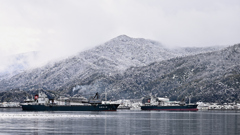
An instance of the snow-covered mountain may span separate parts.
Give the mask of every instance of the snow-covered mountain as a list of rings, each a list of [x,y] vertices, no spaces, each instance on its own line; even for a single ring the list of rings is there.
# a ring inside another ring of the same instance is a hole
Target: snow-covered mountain
[[[239,102],[240,96],[240,44],[236,44],[238,45],[231,46],[223,50],[214,52],[204,53],[192,56],[180,57],[167,60],[159,62],[155,62],[147,66],[132,68],[127,69],[125,73],[122,75],[112,77],[108,77],[103,80],[106,82],[110,82],[105,88],[108,93],[108,98],[113,99],[130,98],[128,99],[136,98],[140,98],[146,96],[150,94],[162,97],[168,96],[172,100],[180,100],[186,96],[192,96],[192,101],[195,102],[199,101],[224,103],[225,102],[231,103],[234,102]]]
[[[75,94],[82,90],[86,93],[90,91],[101,91],[105,89],[105,85],[109,85],[101,80],[106,77],[117,76],[121,77],[125,72],[125,70],[130,68],[146,66],[154,62],[158,62],[181,56],[193,55],[195,54],[214,51],[219,49],[222,47],[194,48],[186,48],[170,49],[164,46],[158,42],[141,38],[131,38],[125,35],[121,35],[101,45],[89,50],[80,53],[70,58],[65,59],[57,62],[47,64],[46,66],[25,71],[14,76],[9,79],[4,79],[0,81],[0,90],[5,91],[13,89],[28,90],[40,89],[53,90],[58,90],[64,93]]]

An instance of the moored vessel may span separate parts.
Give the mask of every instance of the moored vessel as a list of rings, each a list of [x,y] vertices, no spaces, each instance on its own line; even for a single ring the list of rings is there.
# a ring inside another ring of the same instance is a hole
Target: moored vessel
[[[195,104],[185,104],[185,102],[184,101],[178,102],[180,101],[169,101],[169,98],[158,98],[151,96],[152,97],[144,98],[143,101],[143,105],[141,106],[141,110],[152,110],[169,111],[198,111],[197,106],[199,105]]]
[[[34,101],[30,102],[23,103],[21,104],[23,112],[24,111],[116,111],[119,105],[120,104],[102,104],[102,102],[99,98],[98,100],[98,93],[92,98],[87,101],[82,101],[76,104],[71,104],[69,100],[64,100],[63,104],[55,102],[55,99],[49,99],[45,93],[43,92],[39,92],[35,97]]]
[[[116,109],[121,110],[130,110],[131,107],[122,105],[118,105],[120,106]]]

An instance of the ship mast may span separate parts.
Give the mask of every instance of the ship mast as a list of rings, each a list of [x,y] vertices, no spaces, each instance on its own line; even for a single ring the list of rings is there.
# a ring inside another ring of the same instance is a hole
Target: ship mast
[[[105,101],[107,101],[107,93],[105,88]]]
[[[191,102],[191,94],[189,97],[189,105]]]

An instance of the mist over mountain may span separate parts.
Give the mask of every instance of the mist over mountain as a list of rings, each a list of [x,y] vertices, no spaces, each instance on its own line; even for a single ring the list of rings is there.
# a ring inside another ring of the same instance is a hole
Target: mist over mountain
[[[141,38],[131,38],[125,35],[121,35],[101,45],[89,50],[80,53],[72,57],[56,62],[49,63],[45,66],[25,71],[9,78],[2,79],[0,82],[0,91],[7,91],[16,89],[25,91],[30,90],[44,89],[47,90],[56,90],[60,93],[66,93],[71,95],[78,94],[90,94],[96,92],[101,92],[108,91],[110,99],[127,98],[140,98],[150,92],[143,92],[140,94],[130,94],[133,93],[139,93],[136,91],[141,91],[147,89],[151,90],[148,85],[138,80],[141,78],[146,81],[145,75],[141,76],[143,74],[147,74],[144,72],[149,72],[149,74],[153,74],[150,69],[145,71],[140,70],[138,74],[134,69],[139,69],[148,67],[152,69],[151,65],[156,65],[153,63],[158,63],[162,61],[166,66],[171,64],[171,67],[162,67],[165,69],[172,70],[179,67],[174,67],[173,65],[180,62],[177,60],[171,63],[172,58],[178,59],[180,60],[186,57],[179,58],[183,56],[193,55],[185,58],[185,59],[196,57],[195,54],[199,54],[208,57],[208,53],[204,54],[206,52],[218,51],[223,47],[190,48],[185,48],[169,49],[158,42]],[[127,75],[132,72],[140,78],[131,78],[130,81]],[[156,88],[164,89],[165,87],[160,86],[163,83],[159,83]],[[154,71],[154,74],[162,75],[162,68],[160,73]],[[121,94],[123,90],[128,95]],[[165,89],[166,92],[172,89]],[[163,72],[167,74],[168,70]],[[171,87],[175,88],[175,84]],[[184,61],[182,65],[185,65]],[[160,95],[160,93],[154,93]]]
[[[28,69],[30,67],[31,67],[32,62],[36,60],[38,56],[38,52],[33,51],[33,52],[22,53],[20,54],[13,55],[3,58],[4,60],[1,66],[3,66],[1,70],[0,71],[0,80],[9,78]]]

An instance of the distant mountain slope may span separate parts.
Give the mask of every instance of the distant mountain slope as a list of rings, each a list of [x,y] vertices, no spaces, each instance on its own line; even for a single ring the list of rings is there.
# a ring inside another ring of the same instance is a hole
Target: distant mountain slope
[[[103,81],[105,77],[121,77],[125,70],[131,67],[137,67],[146,66],[151,63],[168,59],[180,56],[195,54],[205,52],[210,52],[214,50],[218,50],[218,47],[200,48],[195,48],[189,51],[185,48],[180,48],[176,50],[168,49],[157,42],[151,40],[147,40],[142,38],[131,38],[125,35],[121,35],[109,41],[104,44],[87,51],[82,52],[75,56],[61,61],[49,64],[43,67],[25,71],[10,78],[0,81],[0,90],[4,91],[13,89],[28,90],[44,89],[47,90],[58,90],[64,93],[74,94],[82,90],[86,92],[103,91],[106,87],[104,86],[110,84]]]
[[[82,57],[83,59],[87,58],[87,60],[93,61],[100,60],[99,62],[104,59],[113,61],[119,64],[113,66],[118,66],[118,69],[123,70],[127,68],[131,65],[132,66],[141,66],[145,64],[149,64],[149,62],[165,60],[171,58],[178,56],[188,55],[201,53],[213,51],[223,48],[219,46],[213,47],[188,47],[171,49],[167,48],[156,41],[148,40],[141,38],[131,38],[125,35],[121,35],[102,45],[87,51],[79,54],[80,56],[76,55],[77,58]],[[36,65],[36,58],[38,62],[40,59],[39,52],[30,52],[26,53],[18,54],[10,56],[4,58],[8,65],[5,65],[0,72],[0,80],[9,78],[23,71],[31,68],[30,64],[31,65]],[[102,57],[95,60],[94,57]]]
[[[150,94],[164,97],[167,96],[174,100],[181,100],[183,97],[191,95],[193,102],[199,101],[218,102],[222,103],[225,102],[230,102],[239,101],[240,97],[240,43],[220,51],[199,54],[199,55],[183,57],[174,58],[169,60],[159,62],[155,62],[147,66],[134,68],[130,68],[126,71],[124,75],[117,76],[111,77],[106,77],[104,82],[109,82],[106,88],[108,92],[108,98],[112,99],[131,98],[140,98]]]
[[[163,47],[160,43],[149,40],[141,39],[135,39],[127,36],[123,35],[113,39],[106,43],[90,50],[80,53],[74,57],[63,60],[55,63],[51,63],[43,67],[25,71],[25,72],[12,77],[13,78],[2,80],[0,83],[0,90],[8,90],[18,88],[25,90],[42,88],[45,89],[50,89],[54,90],[57,89],[66,83],[70,83],[76,79],[80,77],[83,79],[90,76],[96,72],[100,72],[106,74],[113,72],[121,72],[128,68],[132,66],[139,66],[146,65],[157,60],[163,60],[169,58],[175,57],[175,55]]]

